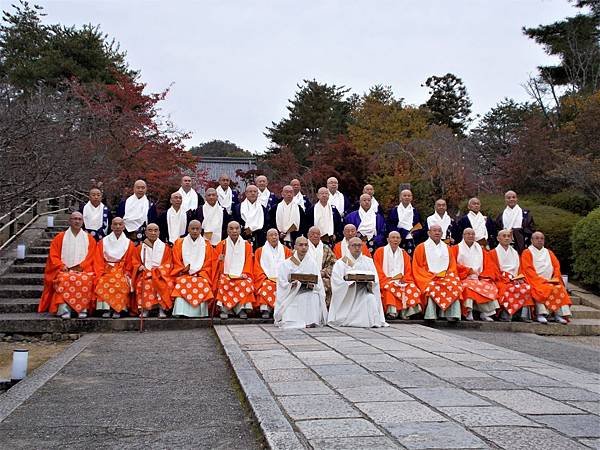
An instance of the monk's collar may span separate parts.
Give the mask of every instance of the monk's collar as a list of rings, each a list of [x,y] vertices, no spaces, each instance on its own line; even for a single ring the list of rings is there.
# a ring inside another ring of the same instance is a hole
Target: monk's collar
[[[149,247],[153,248],[153,246],[156,241],[157,240],[153,241],[148,240],[150,239],[145,239],[143,243]]]

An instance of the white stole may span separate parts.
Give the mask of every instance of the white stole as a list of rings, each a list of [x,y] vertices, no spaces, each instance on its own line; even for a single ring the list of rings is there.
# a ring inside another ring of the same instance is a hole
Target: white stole
[[[300,192],[298,192],[294,197],[292,201],[297,205],[300,206],[305,212],[306,207],[304,197],[302,193]]]
[[[240,214],[245,223],[245,227],[250,229],[253,232],[257,230],[262,229],[264,224],[264,216],[263,209],[261,204],[258,200],[251,204],[247,198],[240,204]]]
[[[341,254],[341,258],[345,257],[346,256],[350,256],[350,250],[349,252],[348,242],[346,238],[344,237],[340,243]]]
[[[402,229],[410,231],[413,227],[413,217],[414,213],[413,208],[411,203],[406,207],[401,203],[397,206],[398,222],[397,227]]]
[[[371,208],[366,212],[361,206],[358,211],[361,221],[356,231],[370,240],[377,232],[376,227],[376,213]]]
[[[403,251],[399,246],[395,252],[392,251],[391,247],[388,243],[384,248],[383,253],[383,272],[387,277],[392,278],[400,274],[404,276],[404,262]]]
[[[224,262],[224,273],[228,275],[240,276],[242,275],[245,262],[246,248],[246,241],[239,236],[236,243],[234,244],[230,237],[227,237],[225,241],[226,248]]]
[[[324,251],[324,246],[323,242],[320,241],[318,245],[316,247],[310,240],[308,243],[308,255],[312,256],[320,267],[322,266],[323,257]]]
[[[125,211],[123,219],[125,223],[126,229],[129,232],[138,230],[147,220],[149,208],[149,201],[146,195],[140,198],[139,198],[134,194],[127,198],[125,205]]]
[[[105,260],[110,263],[116,263],[120,262],[129,248],[130,241],[123,232],[118,239],[112,231],[110,234],[102,239],[103,251],[103,255]]]
[[[437,245],[430,237],[424,244],[426,258],[429,272],[434,273],[442,272],[447,270],[449,266],[449,255],[448,246],[441,240]]]
[[[190,265],[188,274],[193,275],[200,271],[203,267],[206,253],[206,242],[204,238],[200,236],[195,240],[194,240],[188,235],[183,238],[182,247],[182,257],[184,266]]]
[[[192,188],[186,193],[182,186],[177,192],[181,194],[182,200],[181,208],[186,212],[189,210],[196,210],[198,207],[198,195],[196,191]]]
[[[231,210],[233,198],[232,190],[229,186],[226,191],[221,188],[223,187],[219,186],[216,189],[218,198],[218,202],[222,207],[226,209],[228,213],[231,213]]]
[[[433,225],[437,225],[441,226],[443,234],[442,235],[442,239],[446,239],[450,236],[447,235],[448,229],[451,223],[451,219],[449,215],[445,211],[443,217],[440,217],[438,213],[436,212],[427,218],[427,225],[430,230]]]
[[[81,230],[75,236],[70,228],[65,231],[62,243],[61,252],[61,259],[64,265],[68,268],[76,266],[80,264],[84,261],[87,255],[89,243],[88,240],[88,235],[85,231]]]
[[[290,233],[286,233],[293,224],[297,232],[300,228],[300,211],[297,205],[293,201],[288,204],[287,205],[283,199],[277,206],[276,213],[276,227],[281,232],[286,232],[285,240],[290,241],[291,239]]]
[[[551,279],[554,272],[554,270],[550,256],[548,250],[544,247],[540,250],[530,244],[529,249],[532,255],[533,263],[536,271],[538,275],[548,280]]]
[[[495,248],[496,254],[498,258],[499,266],[501,272],[506,272],[512,275],[513,277],[519,275],[520,265],[520,259],[517,251],[513,247],[509,245],[507,249],[506,249],[500,245]]]
[[[94,231],[99,230],[103,225],[103,214],[105,205],[102,202],[95,208],[89,200],[85,205],[83,209],[83,219],[84,225],[87,230]]]
[[[488,234],[486,226],[486,216],[483,216],[479,211],[476,215],[473,211],[469,211],[468,216],[470,222],[473,229],[475,233],[475,240],[478,241],[482,239],[488,239]]]
[[[329,203],[324,207],[319,201],[313,206],[314,226],[318,227],[321,233],[321,236],[327,235],[332,236],[334,233],[334,225],[332,209]]]
[[[344,215],[345,201],[344,196],[340,191],[336,191],[335,194],[330,194],[328,201],[328,204],[336,207],[342,217]]]
[[[202,206],[203,216],[202,228],[206,234],[206,232],[212,233],[210,240],[211,245],[217,245],[221,240],[223,222],[223,208],[217,203],[213,206],[206,203]]]
[[[458,253],[457,262],[462,265],[471,269],[478,275],[482,272],[483,268],[483,251],[480,245],[476,242],[470,247],[462,240],[458,245]]]
[[[515,205],[515,207],[511,208],[507,206],[503,212],[502,216],[503,228],[506,229],[518,229],[522,228],[523,216],[523,212],[519,205]]]
[[[269,200],[271,193],[268,189],[269,188],[265,188],[262,192],[259,189],[258,201],[263,207],[267,208]]]
[[[183,235],[185,234],[187,225],[187,215],[182,205],[179,210],[180,211],[175,211],[173,207],[169,208],[166,213],[168,230],[169,241],[173,243]]]
[[[261,267],[265,273],[268,278],[274,278],[278,276],[278,267],[282,265],[285,260],[285,253],[284,246],[278,242],[277,247],[273,248],[269,243],[265,244],[262,248],[260,262]]]
[[[371,198],[371,206],[370,210],[374,211],[376,214],[378,211],[379,203],[373,195]]]
[[[165,250],[166,246],[164,242],[157,238],[152,247],[151,247],[144,242],[141,245],[141,255],[142,263],[146,269],[150,269],[158,267],[161,265]]]

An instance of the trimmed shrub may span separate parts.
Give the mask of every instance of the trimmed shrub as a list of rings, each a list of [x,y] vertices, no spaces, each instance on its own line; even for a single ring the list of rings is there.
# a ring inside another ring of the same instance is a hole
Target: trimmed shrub
[[[552,195],[548,197],[544,197],[540,202],[541,203],[559,208],[584,216],[594,209],[597,206],[594,201],[583,193],[584,192],[567,190]]]
[[[535,225],[535,229],[544,233],[546,246],[555,253],[561,264],[561,269],[563,273],[569,273],[571,268],[572,256],[571,234],[574,226],[582,217],[565,210],[550,206],[540,204],[531,200],[521,198],[519,201],[520,206],[530,210],[533,216]],[[479,197],[482,203],[482,213],[491,217],[495,220],[505,207],[504,199],[502,195],[483,195]],[[461,205],[461,211],[466,211],[467,199]]]
[[[585,217],[577,223],[572,232],[572,249],[574,261],[573,269],[579,279],[585,284],[597,290],[600,289],[600,208],[596,208]]]

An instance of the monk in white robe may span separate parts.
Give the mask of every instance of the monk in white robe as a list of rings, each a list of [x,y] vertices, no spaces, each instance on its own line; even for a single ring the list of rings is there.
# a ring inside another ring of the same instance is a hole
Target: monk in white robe
[[[363,187],[363,191],[362,192],[363,194],[367,194],[371,196],[371,208],[369,209],[373,210],[376,214],[381,214],[382,216],[384,215],[384,211],[375,197],[375,191],[373,185],[369,184],[368,184]]]
[[[117,210],[117,216],[123,218],[125,225],[125,233],[127,237],[135,242],[141,242],[145,236],[145,228],[148,223],[155,223],[157,219],[156,205],[147,198],[147,184],[142,180],[137,180],[134,184],[134,193],[126,199],[122,200]]]
[[[442,228],[442,239],[446,244],[451,245],[455,242],[454,236],[456,224],[454,220],[447,214],[447,202],[443,199],[438,199],[435,203],[434,207],[435,211],[432,215],[427,217],[426,224],[427,231],[432,225],[440,225]]]
[[[282,195],[283,199],[278,203],[276,207],[271,210],[271,223],[274,223],[280,234],[280,240],[287,248],[292,248],[295,240],[300,235],[305,233],[305,214],[301,207],[293,202],[293,188],[289,185],[282,187]]]
[[[332,297],[328,319],[328,325],[335,326],[362,327],[383,327],[388,326],[385,319],[381,298],[379,281],[376,268],[372,259],[362,255],[362,240],[356,236],[349,241],[350,256],[337,261],[333,267],[332,280]],[[369,274],[374,276],[374,281],[365,282],[347,281],[345,277],[351,273],[360,274]]]
[[[240,203],[233,207],[232,216],[233,220],[239,223],[241,227],[241,237],[252,244],[254,251],[266,243],[266,231],[269,227],[268,225],[269,219],[267,214],[267,210],[258,199],[258,188],[253,185],[247,185],[245,192],[245,199]]]
[[[350,201],[347,196],[338,190],[338,186],[339,184],[337,178],[333,177],[329,177],[327,180],[327,187],[329,194],[328,203],[334,206],[340,214],[343,220],[346,214],[350,212],[351,206]]]
[[[269,229],[267,232],[267,243],[256,251],[254,259],[254,276],[255,296],[261,312],[264,319],[268,319],[275,305],[278,271],[286,259],[292,255],[292,251],[280,243],[279,238],[279,233],[277,229]]]
[[[263,175],[258,175],[255,180],[256,187],[258,188],[258,200],[262,206],[266,209],[268,214],[271,210],[271,209],[275,207],[279,201],[278,197],[268,189],[268,181],[267,177]]]
[[[109,231],[110,225],[112,218],[109,208],[102,201],[103,195],[101,190],[97,188],[92,188],[89,192],[89,200],[83,207],[80,212],[83,214],[83,230],[86,231],[97,241],[103,238]]]
[[[333,204],[328,203],[329,197],[329,190],[325,187],[320,187],[317,192],[318,202],[307,210],[307,226],[315,226],[321,231],[321,240],[327,245],[331,246],[341,238],[342,230],[342,218],[341,214]]]
[[[216,189],[219,204],[224,208],[229,215],[231,215],[233,206],[239,203],[239,196],[238,192],[233,190],[230,186],[231,181],[229,176],[226,174],[222,174],[218,181],[219,185]]]
[[[428,231],[429,239],[416,247],[412,263],[413,277],[422,294],[422,306],[425,310],[424,319],[433,321],[439,317],[445,318],[450,321],[461,320],[461,307],[460,303],[462,291],[462,285],[457,274],[456,261],[450,254],[448,246],[441,240],[442,228],[438,225],[434,225]]]
[[[170,202],[171,206],[160,216],[158,223],[160,227],[161,237],[163,241],[172,245],[181,237],[185,236],[187,232],[188,220],[188,215],[182,205],[183,200],[182,195],[178,192],[173,192],[170,197]]]
[[[181,182],[181,186],[177,192],[182,196],[182,207],[184,212],[191,211],[196,211],[204,202],[202,198],[198,193],[192,186],[192,178],[186,175],[182,177]]]
[[[323,243],[320,237],[321,233],[320,229],[315,226],[309,228],[308,233],[308,255],[313,258],[320,266],[321,270],[320,274],[326,291],[326,302],[328,306],[331,296],[331,273],[336,259],[331,248]]]
[[[472,228],[475,232],[475,239],[483,248],[490,249],[496,247],[496,227],[494,222],[490,217],[484,216],[481,212],[481,201],[477,198],[471,198],[468,202],[468,213],[459,219],[457,223],[456,232],[457,240],[462,237],[462,234],[465,228]]]
[[[274,322],[276,326],[287,329],[323,326],[327,321],[327,310],[325,302],[325,290],[320,275],[320,267],[316,260],[308,255],[308,239],[299,236],[296,241],[294,254],[283,263],[278,271],[277,286],[277,293],[274,311]],[[291,274],[313,275],[317,277],[317,282],[313,284],[290,279]]]
[[[357,236],[357,230],[355,225],[351,224],[346,224],[343,229],[343,236],[345,237],[334,245],[333,250],[336,259],[340,259],[344,257],[349,255],[349,250],[348,243],[350,239]],[[365,242],[363,241],[362,254],[371,258],[371,254]]]
[[[289,182],[293,189],[294,195],[293,201],[302,208],[305,213],[309,209],[311,205],[310,201],[306,195],[302,194],[301,189],[301,183],[299,179],[294,179]]]
[[[473,310],[478,311],[482,321],[493,321],[492,317],[499,308],[498,297],[498,289],[493,281],[495,272],[487,251],[475,241],[475,233],[473,229],[467,227],[463,232],[463,240],[456,246],[451,247],[450,251],[457,264],[457,271],[463,287],[462,302],[465,318],[469,321],[473,321]]]
[[[204,238],[208,240],[214,248],[226,235],[226,229],[228,221],[228,215],[224,208],[218,204],[218,196],[215,189],[211,188],[208,188],[205,193],[206,202],[197,211],[195,218],[202,223],[202,230]]]

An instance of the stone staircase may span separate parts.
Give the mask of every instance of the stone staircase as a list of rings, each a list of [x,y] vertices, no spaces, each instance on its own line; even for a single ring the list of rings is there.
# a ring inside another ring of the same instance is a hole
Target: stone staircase
[[[96,318],[63,320],[46,314],[38,314],[36,311],[43,288],[43,274],[51,239],[68,226],[66,214],[55,217],[53,228],[46,228],[38,239],[29,247],[24,260],[15,260],[0,277],[0,333],[50,333],[54,332],[69,333],[97,331],[133,331],[139,329],[139,320],[135,318],[126,318],[117,320]],[[469,328],[488,331],[494,330],[501,331],[527,332],[545,335],[600,335],[600,298],[575,287],[572,293],[573,307],[573,321],[567,326],[552,323],[547,325],[516,322],[507,323],[501,322],[488,323],[478,322],[468,322],[450,323],[438,320],[435,327],[448,327]],[[209,326],[213,323],[210,319],[189,319],[173,318],[165,319],[147,318],[145,322],[145,328],[151,330],[185,329]],[[227,319],[226,324],[243,323],[264,323],[270,320],[256,319],[241,320],[237,319]],[[414,320],[403,323],[411,324],[424,323],[423,321]],[[214,324],[225,323],[215,317]]]

